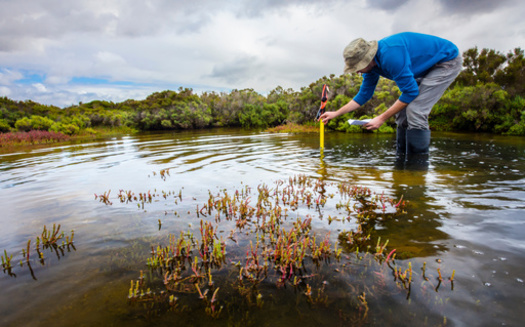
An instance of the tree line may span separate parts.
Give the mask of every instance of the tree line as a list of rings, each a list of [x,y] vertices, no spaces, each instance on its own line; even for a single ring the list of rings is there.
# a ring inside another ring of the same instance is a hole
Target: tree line
[[[319,106],[323,84],[327,84],[330,90],[327,110],[336,110],[356,95],[362,82],[361,75],[324,76],[298,91],[283,88],[279,86],[264,96],[251,89],[233,90],[229,93],[205,92],[199,95],[194,93],[192,89],[182,88],[153,93],[144,100],[128,100],[118,103],[98,100],[62,108],[44,105],[31,101],[15,101],[4,97],[0,98],[0,132],[39,130],[58,132],[69,135],[74,135],[83,132],[94,132],[96,128],[127,128],[141,131],[198,129],[217,127],[267,128],[287,123],[304,124],[313,123]],[[524,51],[518,48],[506,54],[490,49],[471,48],[463,53],[463,70],[433,109],[429,118],[431,129],[441,131],[461,131],[484,132],[513,135],[525,135],[525,62]],[[400,92],[394,82],[381,78],[373,98],[358,110],[330,121],[326,128],[347,132],[365,132],[361,127],[346,125],[346,120],[351,118],[358,119],[370,118],[385,111],[399,97]],[[395,123],[392,117],[378,132],[394,132]]]

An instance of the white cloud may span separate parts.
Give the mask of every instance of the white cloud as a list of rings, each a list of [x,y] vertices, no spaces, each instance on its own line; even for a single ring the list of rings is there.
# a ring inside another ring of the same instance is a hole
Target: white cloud
[[[35,83],[31,85],[36,89],[37,92],[43,93],[47,92],[47,87],[40,83]]]
[[[16,71],[9,69],[4,69],[0,68],[0,85],[6,85],[10,84],[15,81],[20,79],[23,78],[23,74],[17,71]]]
[[[126,62],[120,55],[106,51],[101,51],[96,54],[96,57],[101,63],[106,64],[110,64],[115,65],[125,64]]]
[[[7,96],[8,98],[11,94],[11,91],[8,87],[2,86],[0,86],[0,94],[3,96]]]

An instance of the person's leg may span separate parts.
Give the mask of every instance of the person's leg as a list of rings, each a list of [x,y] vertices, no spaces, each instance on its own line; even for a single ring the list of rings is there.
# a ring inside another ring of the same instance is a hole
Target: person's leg
[[[400,156],[404,156],[406,152],[406,136],[407,122],[406,109],[405,109],[400,112],[396,114],[396,122],[397,126],[396,137],[396,153],[398,157]]]
[[[424,154],[428,153],[430,142],[430,133],[428,121],[428,117],[433,106],[441,97],[445,91],[458,75],[462,66],[462,61],[460,55],[456,59],[443,63],[435,65],[426,76],[422,77],[419,87],[419,94],[406,108],[407,125],[406,138],[406,154]]]

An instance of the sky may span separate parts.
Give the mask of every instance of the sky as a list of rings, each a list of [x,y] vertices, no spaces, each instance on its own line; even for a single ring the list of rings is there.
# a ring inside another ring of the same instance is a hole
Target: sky
[[[325,76],[343,74],[343,48],[354,39],[360,37],[370,40],[377,40],[395,33],[409,31],[430,34],[451,40],[463,51],[474,47],[493,49],[505,54],[518,47],[525,48],[525,2],[518,0],[254,0],[70,0],[0,0],[0,96],[22,101],[29,100],[62,108],[95,100],[121,102],[130,99],[140,100],[155,92],[191,88],[195,92],[230,92],[234,89],[252,89],[263,95],[278,87],[297,91]]]

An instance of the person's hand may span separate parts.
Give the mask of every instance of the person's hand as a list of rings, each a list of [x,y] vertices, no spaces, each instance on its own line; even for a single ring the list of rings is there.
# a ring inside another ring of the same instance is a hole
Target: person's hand
[[[362,126],[368,130],[375,130],[379,128],[385,121],[379,116],[377,116],[364,125]]]
[[[322,120],[324,124],[327,124],[330,120],[335,118],[337,115],[335,111],[329,111],[331,112],[326,112],[321,115],[319,119],[320,120]]]

